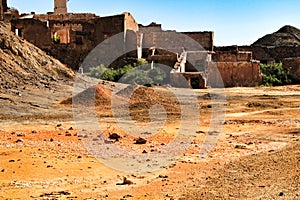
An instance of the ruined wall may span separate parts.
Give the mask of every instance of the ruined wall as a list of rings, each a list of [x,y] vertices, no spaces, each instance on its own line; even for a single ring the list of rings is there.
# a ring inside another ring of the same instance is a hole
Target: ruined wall
[[[54,0],[54,14],[58,15],[61,14],[66,14],[67,12],[67,0]]]
[[[213,60],[219,62],[248,62],[252,60],[252,52],[248,51],[216,51],[214,55],[213,53]]]
[[[96,18],[98,18],[100,17],[94,14],[88,13],[75,13],[77,14],[72,13],[68,13],[63,15],[45,14],[35,14],[34,17],[35,19],[43,21],[76,21],[80,20],[82,22],[87,22]]]
[[[219,73],[215,70],[218,69],[221,76],[223,80],[225,88],[226,87],[248,86],[256,86],[261,84],[262,82],[262,78],[260,74],[260,64],[257,60],[252,62],[216,62],[215,65],[217,68],[210,66],[208,69],[209,73],[208,80],[210,84],[221,85],[221,81],[217,75]]]
[[[2,3],[4,3],[2,1],[4,0],[0,0],[0,20],[3,20],[4,18],[4,12]]]
[[[4,20],[4,13],[8,11],[7,2],[7,0],[0,0],[0,20]]]
[[[298,58],[289,58],[283,59],[283,67],[289,71],[292,77],[293,81],[293,82],[300,83],[300,57],[296,57]]]
[[[214,39],[214,32],[181,32],[184,34],[190,37],[200,44],[201,44],[203,48],[209,51],[213,51]]]
[[[119,33],[120,33],[124,32],[125,22],[125,16],[123,13],[122,15],[118,15],[106,17],[102,17],[97,19],[94,21],[95,27],[95,38],[98,44],[105,40]]]
[[[124,21],[125,19],[124,26],[124,30],[131,30],[137,32],[139,29],[139,27],[133,16],[130,13],[126,12],[124,14]]]
[[[16,29],[18,29],[19,36],[34,44],[38,47],[42,49],[51,46],[52,43],[50,30],[46,25],[46,23],[33,19],[24,19],[20,20],[12,20],[11,23],[11,28],[13,32],[16,32]]]

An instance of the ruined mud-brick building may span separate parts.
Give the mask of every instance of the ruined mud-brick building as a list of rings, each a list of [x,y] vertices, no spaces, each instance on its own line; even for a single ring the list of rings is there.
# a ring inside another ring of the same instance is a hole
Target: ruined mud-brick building
[[[194,87],[205,87],[206,81],[211,79],[211,82],[221,82],[215,74],[216,69],[212,67],[212,58],[219,70],[226,86],[252,86],[261,83],[259,67],[259,62],[252,60],[252,53],[235,49],[214,49],[214,32],[187,32],[181,33],[174,31],[164,31],[160,24],[153,23],[148,26],[139,25],[130,13],[125,13],[113,16],[101,17],[94,14],[76,14],[67,12],[67,4],[66,0],[55,0],[54,12],[45,14],[23,14],[17,19],[11,20],[11,27],[13,32],[32,43],[75,70],[79,69],[86,56],[99,44],[103,42],[109,46],[109,38],[118,35],[118,50],[121,56],[116,62],[112,63],[102,60],[100,64],[110,65],[113,67],[120,67],[132,59],[146,58],[150,63],[159,63],[172,67],[177,66],[181,66],[181,71],[176,71],[177,75],[180,74],[186,77],[190,85],[193,81],[199,84]],[[187,58],[180,60],[178,55],[182,54],[183,48]],[[188,38],[193,38],[194,44],[187,42]],[[202,49],[199,51],[198,45],[202,45]],[[184,59],[188,61],[183,64]],[[104,56],[109,57],[110,53]],[[104,54],[108,52],[98,52]]]
[[[0,20],[4,20],[4,13],[7,12],[7,0],[0,0]]]

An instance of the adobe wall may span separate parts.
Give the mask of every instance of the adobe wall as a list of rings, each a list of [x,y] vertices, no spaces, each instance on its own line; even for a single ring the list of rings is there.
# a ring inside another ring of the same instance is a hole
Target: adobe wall
[[[2,0],[0,0],[0,20],[3,20],[4,18],[4,12],[2,2],[3,4]]]
[[[125,15],[121,14],[123,15],[118,15],[106,17],[103,17],[95,19],[94,23],[95,25],[95,31],[94,36],[98,44],[105,40],[119,33],[120,33],[124,32],[125,22]]]
[[[0,20],[4,20],[4,13],[8,11],[7,2],[7,0],[0,0]]]
[[[252,52],[248,51],[216,51],[214,55],[213,53],[213,60],[217,61],[218,62],[248,62],[252,60]]]
[[[255,61],[251,62],[216,62],[214,63],[217,68],[218,69],[223,80],[225,88],[226,87],[231,87],[246,86],[244,87],[255,86],[260,85],[262,82],[262,78],[260,74],[260,62],[258,61]],[[217,75],[218,74],[215,67],[211,66],[208,69],[209,74],[208,79],[209,85],[210,83],[213,87],[214,86],[222,85],[220,80]]]
[[[31,19],[24,19],[20,20],[12,20],[11,25],[11,29],[14,33],[18,28],[20,36],[19,34],[19,36],[34,44],[38,47],[42,49],[51,46],[52,43],[50,30],[46,25],[46,23],[37,20]]]
[[[298,58],[289,58],[283,59],[283,67],[289,71],[291,75],[294,82],[299,83],[300,83],[300,57],[296,57]]]
[[[213,51],[214,39],[214,32],[182,32],[182,34],[184,34],[190,37],[200,44],[201,44],[203,48],[209,51]]]
[[[83,22],[87,22],[94,19],[98,18],[100,17],[94,14],[88,13],[68,13],[66,14],[61,15],[49,14],[35,14],[34,17],[35,19],[43,21],[74,21],[80,20],[83,24]]]
[[[125,11],[124,16],[125,23],[124,26],[125,24],[124,30],[131,30],[137,32],[139,29],[138,23],[136,22],[134,18],[130,13],[126,12]]]
[[[66,14],[67,12],[67,0],[54,0],[54,14],[58,15],[59,14]]]

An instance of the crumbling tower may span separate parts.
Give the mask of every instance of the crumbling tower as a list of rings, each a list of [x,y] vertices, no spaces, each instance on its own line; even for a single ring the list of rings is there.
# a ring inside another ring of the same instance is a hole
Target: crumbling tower
[[[67,14],[67,0],[54,0],[54,14]]]

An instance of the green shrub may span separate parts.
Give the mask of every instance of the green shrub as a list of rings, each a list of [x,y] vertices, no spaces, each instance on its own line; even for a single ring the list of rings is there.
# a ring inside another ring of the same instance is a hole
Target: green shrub
[[[131,65],[127,65],[119,69],[108,68],[101,64],[101,65],[94,67],[92,67],[88,70],[90,71],[85,74],[87,75],[96,78],[104,80],[113,81],[117,82],[123,75],[134,69]]]
[[[167,75],[165,71],[159,67],[155,67],[154,69],[151,69],[149,65],[142,65],[127,73],[123,76],[121,82],[126,83],[136,83],[142,85],[161,85],[165,83],[166,81]]]
[[[283,67],[282,63],[272,63],[268,64],[261,64],[260,67],[261,72],[263,80],[263,85],[266,86],[279,86],[283,85],[292,83],[291,78],[289,72],[285,69]]]
[[[56,44],[59,44],[60,42],[60,37],[58,35],[54,35],[52,38],[52,42]]]
[[[134,66],[130,65],[126,65],[123,67],[118,69],[108,68],[103,65],[101,65],[94,67],[90,68],[88,73],[85,73],[89,76],[96,78],[115,82],[119,81],[123,83],[134,83],[134,82],[138,84],[144,85],[163,84],[167,77],[167,75],[165,71],[159,67],[155,67],[154,69],[151,69],[147,62],[144,60],[140,60],[133,64]]]
[[[114,81],[117,74],[117,70],[110,68],[108,68],[103,65],[101,65],[94,67],[90,68],[88,73],[85,73],[89,76],[96,78],[110,81]]]

